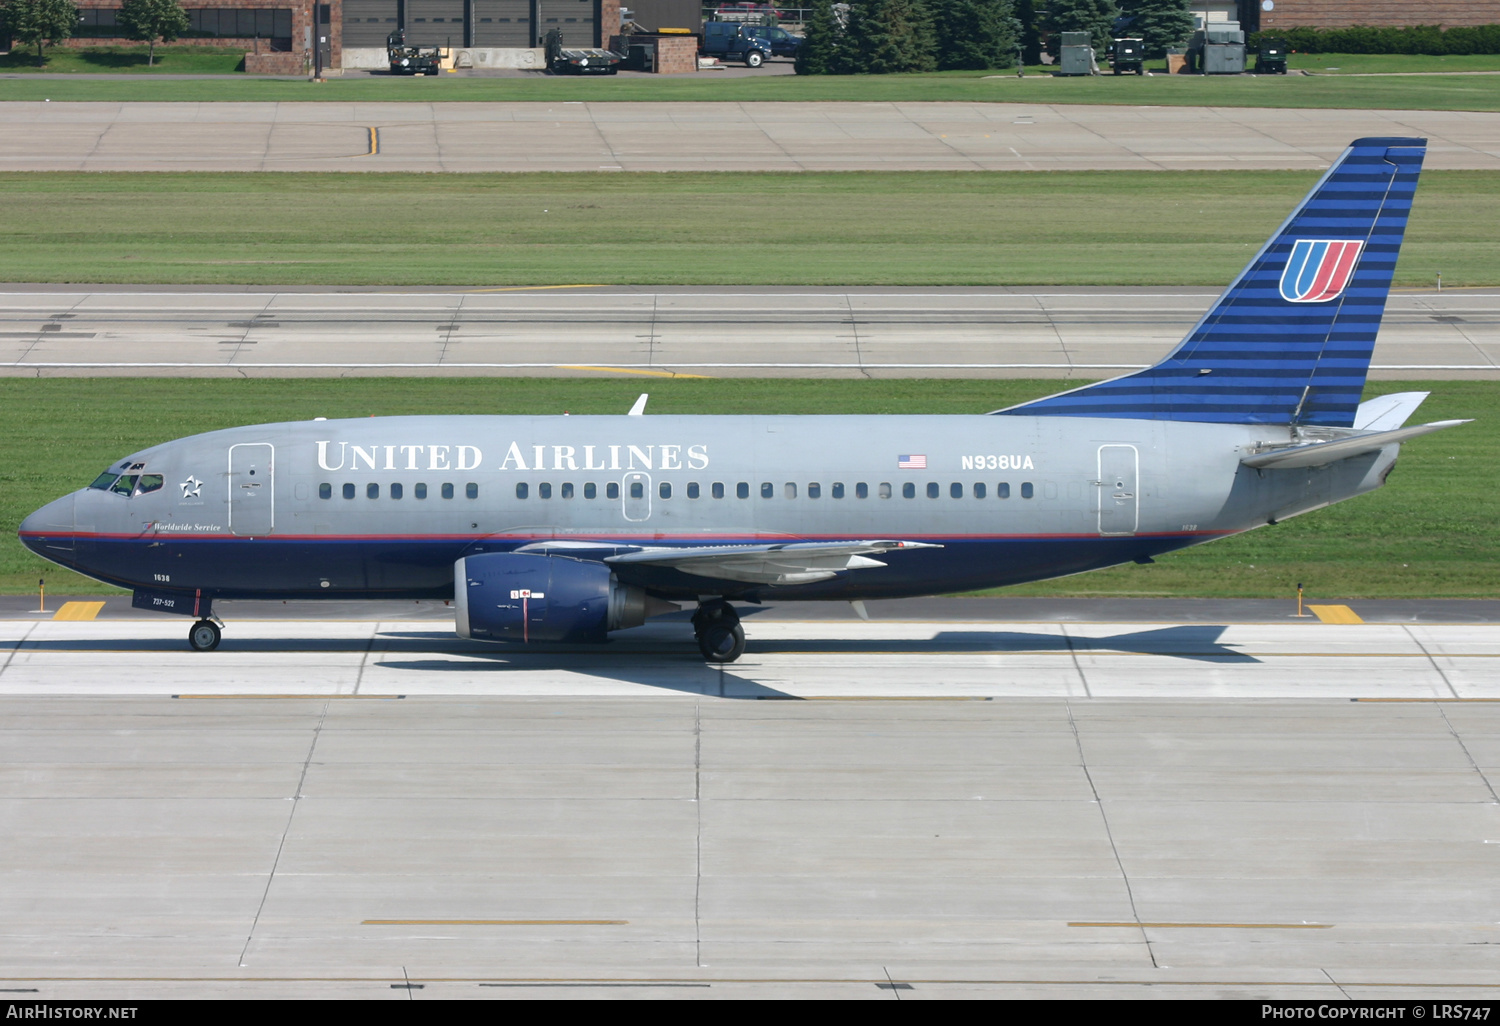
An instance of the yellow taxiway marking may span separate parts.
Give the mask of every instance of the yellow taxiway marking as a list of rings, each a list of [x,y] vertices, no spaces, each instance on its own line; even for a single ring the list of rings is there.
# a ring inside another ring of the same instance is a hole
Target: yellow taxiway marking
[[[457,926],[493,925],[512,926],[594,925],[625,925],[629,922],[625,920],[586,919],[528,920],[481,920],[371,919],[362,921],[362,925],[424,925]]]
[[[70,601],[63,604],[53,616],[53,620],[74,621],[93,621],[104,606],[105,602]]]
[[[1364,622],[1348,605],[1308,605],[1307,608],[1319,618],[1324,624],[1360,624]]]
[[[1325,929],[1332,928],[1330,924],[1300,923],[1220,923],[1184,922],[1068,922],[1069,927],[1152,928],[1221,929]]]
[[[710,379],[709,375],[697,375],[666,371],[599,366],[579,365],[559,365],[557,369],[590,371],[669,378],[700,379]]]
[[[379,151],[378,128],[371,126],[367,128],[369,137],[368,144],[368,151],[364,156],[369,156],[378,155]]]

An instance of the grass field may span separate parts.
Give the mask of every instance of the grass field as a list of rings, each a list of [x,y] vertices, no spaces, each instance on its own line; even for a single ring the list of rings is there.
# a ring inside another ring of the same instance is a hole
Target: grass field
[[[1317,178],[1314,172],[964,172],[699,174],[0,174],[7,210],[0,281],[45,282],[445,285],[602,284],[1221,284],[1231,279]],[[1500,284],[1492,227],[1500,221],[1500,173],[1426,171],[1397,273],[1397,285],[1480,285]]]
[[[245,75],[182,80],[147,74],[118,79],[79,74],[65,78],[32,76],[17,66],[18,76],[0,82],[0,101],[141,101],[180,102],[409,101],[718,101],[722,102],[799,101],[1083,103],[1132,105],[1500,111],[1500,77],[1481,75],[1397,75],[1366,77],[1337,73],[1309,76],[1111,76],[1075,78],[978,72],[867,76],[790,76],[716,77],[713,72],[678,76],[553,77],[543,74],[514,78],[483,78],[458,75],[418,78],[358,75],[322,83]]]
[[[1477,422],[1408,443],[1386,489],[1249,534],[1161,558],[1154,566],[1132,566],[1012,589],[1006,594],[1188,596],[1290,596],[1298,580],[1317,598],[1494,596],[1500,573],[1500,542],[1493,520],[1493,456],[1500,441],[1500,395],[1491,383],[1446,382],[1381,382],[1366,394],[1431,389],[1418,419],[1476,418]],[[0,379],[0,436],[8,440],[8,458],[0,469],[0,593],[27,593],[45,576],[50,594],[98,593],[103,587],[39,560],[21,547],[14,534],[21,518],[35,508],[91,481],[106,465],[137,449],[184,435],[240,424],[309,418],[429,413],[621,413],[642,387],[638,381],[561,379],[142,380]],[[1056,381],[923,381],[676,380],[651,383],[653,413],[978,413],[1055,391]]]

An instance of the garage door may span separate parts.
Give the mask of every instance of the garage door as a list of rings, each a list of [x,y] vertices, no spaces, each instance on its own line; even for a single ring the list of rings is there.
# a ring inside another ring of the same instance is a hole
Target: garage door
[[[343,46],[355,48],[384,47],[389,33],[398,27],[398,11],[397,0],[343,0]]]
[[[602,45],[597,36],[596,7],[598,0],[538,0],[539,18],[538,31],[542,35],[554,27],[561,31],[564,45],[571,47],[592,47]]]
[[[427,46],[439,45],[459,47],[465,45],[464,6],[463,0],[406,0],[406,37],[408,45]]]
[[[531,46],[531,0],[473,0],[472,45],[476,47],[519,48]]]

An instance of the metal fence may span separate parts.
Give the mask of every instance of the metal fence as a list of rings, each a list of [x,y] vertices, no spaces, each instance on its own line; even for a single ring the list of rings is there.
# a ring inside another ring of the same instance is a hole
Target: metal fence
[[[792,29],[800,29],[812,9],[777,7],[768,4],[746,3],[726,3],[712,6],[706,5],[702,7],[703,21],[734,21],[752,24],[779,25]]]

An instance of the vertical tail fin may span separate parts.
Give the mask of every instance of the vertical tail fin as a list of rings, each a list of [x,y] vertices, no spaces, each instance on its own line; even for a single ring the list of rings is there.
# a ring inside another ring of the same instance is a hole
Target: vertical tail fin
[[[1351,426],[1361,395],[1425,152],[1426,139],[1367,138],[1354,141],[1176,349],[1146,370],[996,412],[1023,415],[1105,417],[1227,423],[1261,423]]]

